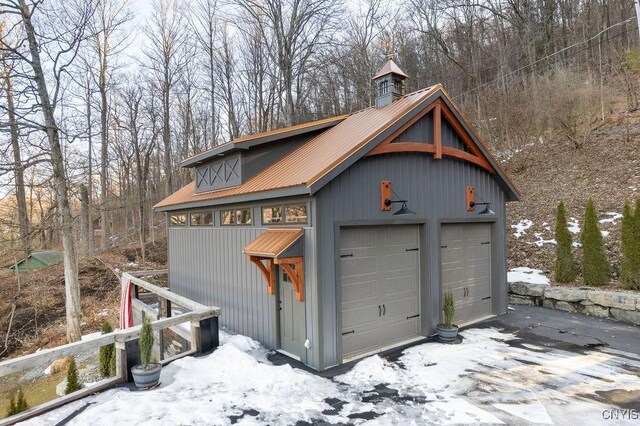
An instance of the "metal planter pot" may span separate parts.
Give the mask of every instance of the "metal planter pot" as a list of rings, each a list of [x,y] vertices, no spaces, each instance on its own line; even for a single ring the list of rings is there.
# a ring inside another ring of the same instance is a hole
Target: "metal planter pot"
[[[452,342],[456,340],[458,333],[458,326],[453,323],[451,328],[449,328],[444,324],[438,324],[437,327],[438,339],[443,342]]]
[[[136,387],[143,389],[147,389],[156,386],[159,382],[162,366],[161,364],[149,364],[148,368],[144,368],[140,365],[133,366],[131,370],[133,376]]]

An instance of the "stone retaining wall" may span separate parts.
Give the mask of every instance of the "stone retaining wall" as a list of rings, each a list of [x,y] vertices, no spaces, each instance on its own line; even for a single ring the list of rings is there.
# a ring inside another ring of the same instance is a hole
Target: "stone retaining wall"
[[[635,293],[604,291],[588,288],[561,287],[521,282],[515,282],[509,284],[509,303],[513,305],[534,305],[571,312],[576,312],[604,318],[640,325],[640,293]]]

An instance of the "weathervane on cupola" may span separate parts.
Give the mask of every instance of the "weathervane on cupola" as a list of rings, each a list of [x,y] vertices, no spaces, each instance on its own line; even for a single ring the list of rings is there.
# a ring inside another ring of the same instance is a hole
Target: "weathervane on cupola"
[[[408,77],[398,66],[393,60],[393,45],[390,38],[385,38],[382,43],[387,61],[377,74],[371,79],[375,82],[376,92],[376,108],[388,105],[405,94],[405,89],[404,80]]]

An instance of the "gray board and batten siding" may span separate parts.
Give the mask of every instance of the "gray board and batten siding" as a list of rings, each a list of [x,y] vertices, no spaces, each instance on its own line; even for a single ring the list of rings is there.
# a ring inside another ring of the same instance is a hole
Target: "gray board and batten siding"
[[[505,231],[505,194],[491,174],[470,163],[446,157],[435,161],[433,156],[413,153],[399,153],[371,157],[362,159],[338,176],[316,194],[316,215],[317,261],[319,301],[322,358],[320,370],[342,363],[342,325],[339,311],[342,304],[340,286],[340,240],[342,228],[356,226],[413,224],[419,227],[420,252],[421,336],[431,335],[440,321],[441,290],[440,285],[440,241],[441,225],[446,223],[487,221],[490,225],[491,239],[492,314],[506,313],[507,305]],[[395,205],[391,212],[383,212],[380,208],[380,184],[381,180],[390,180],[393,191],[408,202],[408,206],[416,215],[401,217],[392,214],[399,206]],[[477,211],[467,212],[465,193],[467,185],[474,186],[476,195],[489,202],[495,214],[479,216]]]
[[[219,318],[220,327],[251,337],[274,349],[280,348],[278,326],[277,295],[268,294],[266,281],[256,266],[250,262],[242,249],[270,227],[280,226],[261,224],[261,206],[307,203],[308,224],[296,225],[304,228],[303,244],[305,283],[305,297],[304,302],[306,337],[314,344],[311,348],[298,354],[302,361],[315,368],[319,365],[319,339],[315,258],[316,252],[314,222],[315,203],[311,198],[298,198],[267,200],[260,203],[233,205],[205,210],[214,212],[215,226],[168,226],[168,259],[169,281],[172,291],[203,304],[221,306],[223,312]],[[221,211],[227,209],[252,208],[253,225],[220,225]],[[200,209],[186,212],[205,211]]]
[[[441,318],[441,235],[443,225],[459,223],[486,223],[490,237],[490,302],[492,315],[507,311],[505,201],[517,199],[517,193],[508,181],[471,163],[446,156],[437,161],[431,154],[413,153],[397,153],[359,158],[412,117],[408,113],[394,125],[308,187],[290,188],[187,204],[192,209],[216,205],[215,227],[170,227],[168,245],[170,283],[172,291],[206,304],[214,304],[223,308],[220,323],[231,330],[250,336],[275,349],[279,347],[277,297],[268,294],[266,282],[256,266],[248,261],[242,249],[270,226],[261,224],[260,207],[280,203],[295,203],[303,197],[308,204],[309,223],[304,226],[304,297],[306,337],[311,342],[311,348],[301,354],[302,361],[320,371],[343,362],[343,349],[341,249],[343,230],[367,227],[377,233],[380,226],[410,225],[417,235],[419,319],[415,321],[419,336],[431,335]],[[408,201],[408,207],[417,214],[403,217],[392,215],[400,206],[395,204],[389,213],[380,210],[380,181],[389,179],[394,192]],[[432,114],[427,114],[399,136],[396,141],[432,143]],[[253,208],[253,226],[220,226],[218,209],[247,207]],[[479,209],[468,213],[466,203],[466,186],[474,186],[477,201],[489,201],[494,214],[478,215]],[[442,124],[442,145],[461,149],[465,146],[444,118]],[[260,163],[260,155],[252,165],[257,170],[275,158]],[[446,98],[442,98],[465,127],[464,122]],[[433,96],[423,102],[421,108],[426,107],[439,96]],[[306,192],[306,196],[287,197],[293,191]],[[185,211],[186,206],[176,206],[162,210]],[[274,196],[285,197],[275,202]]]

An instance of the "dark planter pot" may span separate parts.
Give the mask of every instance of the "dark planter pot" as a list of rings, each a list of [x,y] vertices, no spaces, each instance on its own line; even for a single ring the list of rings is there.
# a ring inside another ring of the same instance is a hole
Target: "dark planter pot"
[[[445,342],[452,342],[456,340],[458,333],[458,326],[453,323],[451,328],[449,328],[444,324],[438,324],[437,327],[438,337],[440,341]]]
[[[134,366],[131,370],[134,380],[136,386],[141,389],[147,389],[156,386],[159,382],[162,364],[150,364],[146,369],[139,365]]]

